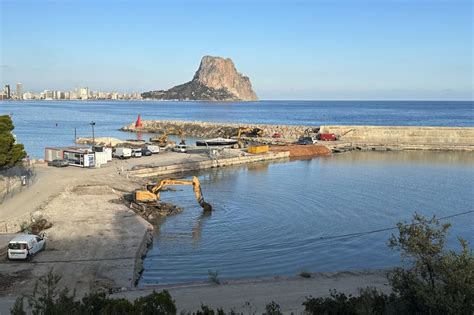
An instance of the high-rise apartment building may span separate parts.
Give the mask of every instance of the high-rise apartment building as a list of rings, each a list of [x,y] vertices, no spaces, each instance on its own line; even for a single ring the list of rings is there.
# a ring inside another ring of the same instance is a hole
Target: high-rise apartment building
[[[89,88],[87,87],[83,87],[85,88],[80,88],[79,95],[80,93],[80,99],[85,100],[87,100],[89,97]]]
[[[22,83],[17,83],[16,86],[16,96],[18,99],[22,99],[23,97],[22,87]]]
[[[6,99],[10,99],[11,97],[11,93],[10,84],[9,86],[8,84],[4,86],[4,94]]]

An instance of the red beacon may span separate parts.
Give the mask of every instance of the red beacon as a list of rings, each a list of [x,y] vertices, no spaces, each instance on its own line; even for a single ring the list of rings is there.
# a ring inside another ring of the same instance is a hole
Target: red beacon
[[[141,128],[142,126],[141,117],[139,113],[135,124],[136,129],[137,128]]]

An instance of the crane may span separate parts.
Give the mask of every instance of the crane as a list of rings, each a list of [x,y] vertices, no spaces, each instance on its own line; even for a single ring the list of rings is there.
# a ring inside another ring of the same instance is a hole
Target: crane
[[[203,197],[199,179],[194,175],[191,180],[186,180],[166,179],[162,180],[158,183],[154,185],[147,185],[147,190],[139,190],[135,191],[134,196],[135,202],[139,203],[143,203],[156,202],[160,200],[160,192],[165,186],[176,185],[192,185],[196,199],[200,206],[207,212],[212,211],[212,207],[209,203],[205,202]]]

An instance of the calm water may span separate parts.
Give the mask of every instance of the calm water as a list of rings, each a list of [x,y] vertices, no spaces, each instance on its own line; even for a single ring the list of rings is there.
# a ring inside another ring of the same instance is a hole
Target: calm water
[[[31,157],[41,158],[44,154],[44,146],[62,146],[71,145],[74,138],[74,130],[77,129],[77,135],[83,137],[92,136],[89,121],[96,121],[96,136],[111,136],[121,138],[130,138],[136,135],[117,131],[120,127],[134,121],[140,112],[144,119],[196,120],[205,121],[253,123],[280,124],[299,124],[312,125],[335,124],[398,125],[467,126],[474,126],[474,102],[370,101],[269,101],[234,103],[178,102],[158,102],[92,101],[88,102],[72,101],[63,102],[43,101],[4,102],[0,103],[0,114],[12,113],[14,120],[18,141],[24,144]]]
[[[218,271],[221,279],[283,275],[295,275],[301,271],[332,271],[353,269],[390,267],[399,263],[398,254],[386,248],[386,241],[393,231],[370,234],[361,236],[330,239],[321,238],[391,227],[400,221],[409,220],[415,211],[425,215],[445,216],[474,209],[474,154],[469,153],[379,152],[357,152],[328,157],[282,163],[260,164],[203,173],[200,177],[205,197],[215,207],[211,216],[204,216],[195,201],[191,190],[185,188],[181,191],[163,193],[161,199],[177,203],[186,209],[180,214],[166,219],[154,239],[154,243],[145,260],[141,285],[207,280],[209,269]],[[474,243],[474,213],[450,219],[453,224],[449,245],[454,246],[454,236],[461,236]]]

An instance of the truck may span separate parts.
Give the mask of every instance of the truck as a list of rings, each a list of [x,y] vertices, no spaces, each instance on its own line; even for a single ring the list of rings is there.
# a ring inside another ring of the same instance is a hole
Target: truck
[[[121,159],[127,159],[131,157],[132,155],[132,149],[128,148],[120,147],[118,148],[116,148],[114,153],[113,154],[114,157]]]

